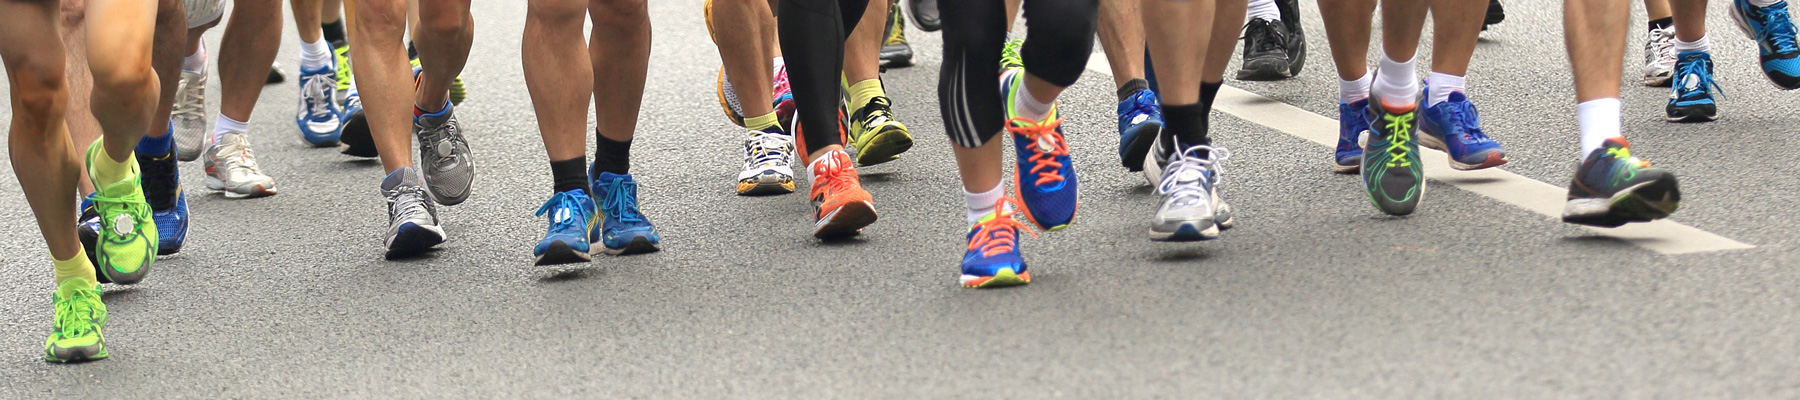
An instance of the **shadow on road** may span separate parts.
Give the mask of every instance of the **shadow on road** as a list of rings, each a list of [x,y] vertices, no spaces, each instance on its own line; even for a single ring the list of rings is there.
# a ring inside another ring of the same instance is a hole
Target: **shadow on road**
[[[537,278],[538,282],[544,284],[553,284],[579,280],[587,279],[601,273],[592,267],[582,267],[547,271],[548,275]]]

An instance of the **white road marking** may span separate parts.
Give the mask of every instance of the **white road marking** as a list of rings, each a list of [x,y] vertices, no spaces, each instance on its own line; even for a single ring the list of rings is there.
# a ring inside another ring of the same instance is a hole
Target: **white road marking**
[[[1528,210],[1559,221],[1567,192],[1567,188],[1518,175],[1498,168],[1473,171],[1457,171],[1449,167],[1447,156],[1443,152],[1421,148],[1426,173],[1430,179]],[[1328,147],[1336,147],[1338,120],[1226,85],[1220,91],[1214,103],[1214,110]],[[1622,240],[1652,251],[1668,255],[1749,249],[1755,246],[1665,219],[1651,222],[1630,224],[1617,228],[1583,227],[1601,235]],[[1088,62],[1088,70],[1110,75],[1110,67],[1101,53],[1096,53]],[[1322,159],[1319,173],[1329,173]]]

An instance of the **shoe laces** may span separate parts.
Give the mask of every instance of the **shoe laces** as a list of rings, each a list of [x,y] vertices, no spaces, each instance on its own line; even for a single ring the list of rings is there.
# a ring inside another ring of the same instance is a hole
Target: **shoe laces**
[[[427,161],[436,161],[429,167],[442,170],[441,166],[457,164],[457,158],[461,157],[460,148],[468,146],[460,133],[460,127],[452,117],[435,126],[428,127],[420,132],[421,144],[431,143],[429,147],[436,157],[427,157]]]
[[[63,338],[81,337],[89,334],[95,329],[94,322],[104,318],[105,310],[94,306],[100,303],[99,295],[94,289],[77,289],[66,291],[67,297],[60,297],[56,299],[55,306],[57,317],[54,322],[57,334]]]
[[[536,216],[543,216],[554,211],[551,220],[550,231],[577,230],[585,231],[587,222],[591,216],[591,211],[581,205],[591,201],[590,197],[580,190],[557,191],[535,213]]]
[[[1062,133],[1057,131],[1063,118],[1055,118],[1040,122],[1021,117],[1014,117],[1007,122],[1006,129],[1013,133],[1022,135],[1036,143],[1028,148],[1033,154],[1028,158],[1032,165],[1030,171],[1038,176],[1035,185],[1044,185],[1062,181],[1066,178],[1061,173],[1061,169],[1064,165],[1057,158],[1069,155]]]
[[[856,170],[849,165],[847,155],[840,158],[841,152],[833,152],[838,154],[829,154],[821,155],[822,159],[817,161],[817,168],[814,168],[812,179],[816,182],[824,183],[826,191],[834,193],[856,189],[859,185],[859,176]]]
[[[1277,30],[1275,25],[1280,23],[1279,21],[1255,18],[1245,25],[1244,38],[1251,39],[1248,44],[1253,47],[1252,52],[1286,51],[1286,40],[1281,32]]]
[[[787,70],[785,64],[774,69],[773,77],[774,85],[772,95],[773,98],[778,101],[785,95],[790,95],[791,91]]]
[[[1673,42],[1676,36],[1674,29],[1670,28],[1650,29],[1648,32],[1649,39],[1646,44],[1646,53],[1656,60],[1674,60],[1676,56]]]
[[[985,258],[1013,251],[1017,245],[1017,231],[1023,231],[1036,238],[1036,233],[1023,223],[1014,218],[1015,212],[1008,207],[1018,202],[1010,197],[1003,196],[996,201],[994,214],[977,222],[973,228],[980,232],[968,244],[967,251],[980,251]]]
[[[1461,137],[1464,141],[1477,143],[1493,141],[1480,129],[1480,120],[1478,112],[1472,102],[1466,100],[1461,102],[1445,102],[1450,106],[1445,108],[1448,117],[1455,126],[1459,127]]]
[[[390,214],[391,220],[433,219],[429,196],[423,187],[418,185],[399,185],[393,189],[387,190],[386,194],[389,199]]]
[[[1171,158],[1158,187],[1158,191],[1169,198],[1179,201],[1188,201],[1210,198],[1210,194],[1201,183],[1211,185],[1221,182],[1222,167],[1221,162],[1230,157],[1230,153],[1226,148],[1198,145],[1189,147]]]
[[[1132,96],[1131,102],[1131,106],[1127,111],[1126,115],[1147,115],[1159,113],[1159,100],[1154,92],[1149,90],[1141,90]]]
[[[882,124],[893,120],[889,100],[884,96],[877,96],[870,99],[868,103],[861,109],[865,115],[862,121],[863,125],[863,131],[866,131]]]
[[[302,98],[305,103],[308,115],[312,119],[323,119],[333,116],[330,107],[334,100],[332,92],[336,90],[337,83],[335,76],[323,74],[311,74],[302,76]]]
[[[606,198],[602,207],[607,216],[625,222],[642,222],[643,218],[639,213],[636,195],[637,185],[634,180],[615,177],[606,183]]]
[[[1387,168],[1410,167],[1411,163],[1406,156],[1413,150],[1406,145],[1411,139],[1416,111],[1398,115],[1383,113],[1382,117],[1388,144],[1385,151],[1391,155],[1386,161]]]
[[[204,103],[205,99],[203,84],[198,87],[190,86],[189,80],[183,79],[179,81],[178,97],[171,111],[172,117],[179,120],[201,120],[205,115]]]
[[[1698,55],[1689,57],[1684,61],[1678,61],[1673,89],[1677,98],[1687,98],[1714,92],[1722,99],[1724,95],[1723,90],[1715,82],[1712,75],[1712,61],[1710,56]],[[1684,82],[1691,77],[1699,82]]]
[[[232,144],[224,145],[220,152],[226,168],[236,173],[263,175],[250,147],[249,138],[239,136],[239,140]]]
[[[779,132],[770,132],[752,129],[749,137],[744,143],[746,169],[761,166],[776,166],[791,165],[794,148],[793,140],[789,135]]]
[[[1760,7],[1760,25],[1766,28],[1757,33],[1757,43],[1768,43],[1770,53],[1777,54],[1792,54],[1800,51],[1800,46],[1795,45],[1796,33],[1795,28],[1789,17],[1789,9],[1784,5],[1780,7]]]
[[[1024,65],[1020,50],[1024,40],[1018,39],[1007,41],[1004,45],[1000,62],[1002,69],[1017,68],[1022,68]]]

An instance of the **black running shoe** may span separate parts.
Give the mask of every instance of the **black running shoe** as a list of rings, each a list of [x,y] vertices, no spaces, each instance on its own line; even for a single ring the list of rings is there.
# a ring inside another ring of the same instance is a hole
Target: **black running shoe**
[[[899,68],[912,66],[913,52],[904,35],[904,18],[896,2],[890,2],[889,15],[884,32],[884,41],[879,53],[880,64],[881,68]]]
[[[1280,21],[1256,18],[1245,25],[1243,40],[1243,59],[1241,67],[1236,76],[1238,80],[1261,81],[1268,81],[1285,79],[1292,76],[1288,54],[1289,34],[1286,27]]]
[[[1505,12],[1499,0],[1490,0],[1483,23],[1482,30],[1487,30],[1489,26],[1499,24],[1505,20]]]
[[[1646,222],[1667,217],[1679,208],[1680,195],[1676,176],[1670,171],[1651,167],[1650,163],[1633,157],[1625,140],[1621,138],[1614,138],[1606,141],[1601,148],[1589,154],[1574,174],[1563,216],[1564,222],[1601,227],[1616,227],[1632,222]]]
[[[1281,22],[1287,29],[1289,33],[1287,48],[1290,75],[1295,76],[1301,74],[1306,58],[1306,43],[1303,25],[1300,20],[1300,14],[1298,6],[1298,0],[1276,0],[1275,4],[1281,16]]]
[[[273,63],[265,82],[266,85],[271,84],[276,84],[284,82],[286,78],[284,73],[281,71],[281,67],[279,63]]]
[[[915,25],[920,29],[927,32],[934,32],[942,29],[942,24],[938,7],[937,0],[907,0],[909,12]]]

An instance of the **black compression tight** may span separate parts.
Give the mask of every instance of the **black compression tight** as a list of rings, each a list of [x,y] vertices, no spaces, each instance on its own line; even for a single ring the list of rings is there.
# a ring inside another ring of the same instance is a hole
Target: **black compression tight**
[[[939,103],[947,133],[954,144],[967,148],[978,147],[1000,132],[1005,120],[1003,99],[996,85],[1000,77],[999,64],[1006,37],[1006,8],[1003,0],[941,0],[939,4],[944,28],[944,54],[939,83]],[[1084,70],[1092,49],[1097,21],[1097,0],[1024,0],[1022,5],[1028,32],[1020,53],[1028,73],[1060,87],[1073,85]],[[788,40],[784,31],[782,40]]]
[[[778,24],[781,49],[786,62],[790,86],[797,107],[798,130],[807,154],[811,155],[821,148],[833,145],[843,145],[838,126],[838,104],[841,96],[840,77],[843,66],[845,40],[861,18],[868,4],[869,0],[780,0]]]

